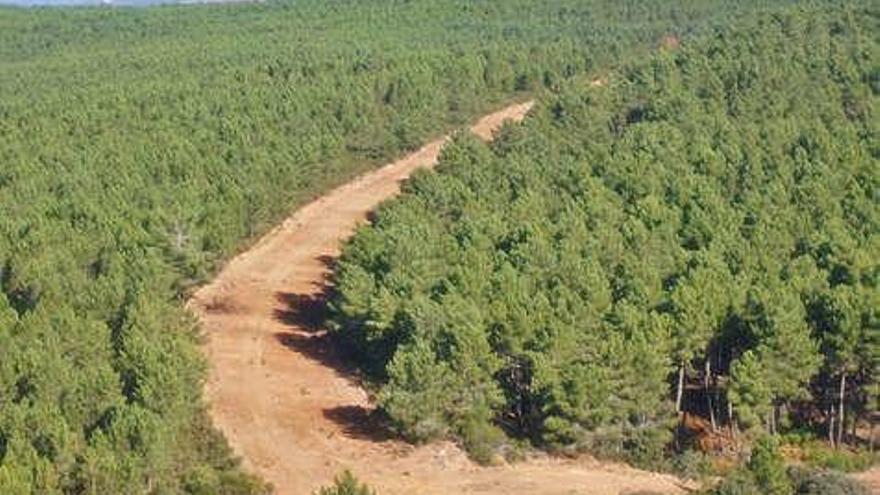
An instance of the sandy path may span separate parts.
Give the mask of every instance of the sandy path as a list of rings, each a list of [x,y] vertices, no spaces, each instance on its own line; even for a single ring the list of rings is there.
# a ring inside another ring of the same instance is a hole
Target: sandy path
[[[278,494],[306,495],[328,482],[342,469],[349,468],[384,495],[421,494],[616,494],[645,489],[674,493],[679,491],[676,478],[587,461],[565,461],[543,458],[505,467],[483,468],[470,463],[458,448],[448,442],[415,448],[384,436],[381,429],[371,427],[370,414],[372,407],[365,392],[355,382],[316,324],[329,263],[338,255],[340,245],[376,205],[399,192],[399,183],[419,167],[433,166],[446,139],[441,139],[398,161],[363,176],[303,207],[244,253],[230,261],[212,283],[200,289],[188,304],[199,317],[207,334],[205,350],[211,365],[206,391],[214,423],[225,433],[236,452],[244,457],[246,466],[273,483]],[[481,119],[471,130],[486,140],[505,119],[521,120],[531,106],[531,102],[510,107]]]

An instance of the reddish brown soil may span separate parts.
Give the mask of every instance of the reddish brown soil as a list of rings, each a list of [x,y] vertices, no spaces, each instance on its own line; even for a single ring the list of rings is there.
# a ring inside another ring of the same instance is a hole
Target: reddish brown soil
[[[854,478],[864,484],[872,494],[880,494],[880,466],[876,466],[871,469],[862,473],[855,474]]]
[[[446,441],[416,448],[395,439],[373,417],[374,406],[352,375],[348,365],[328,342],[319,322],[329,266],[339,253],[340,245],[379,203],[397,194],[400,182],[418,168],[433,166],[445,141],[441,139],[402,159],[359,178],[301,208],[249,250],[232,260],[213,282],[197,291],[188,305],[200,318],[206,333],[205,351],[211,364],[206,393],[214,423],[223,431],[237,453],[244,457],[245,466],[274,484],[278,494],[304,495],[327,483],[345,467],[376,488],[380,495],[419,494],[617,494],[643,490],[671,493],[681,492],[678,481],[673,477],[587,460],[532,459],[518,464],[487,468],[476,466],[454,445]],[[520,120],[532,105],[526,102],[482,118],[471,130],[485,140],[505,119]]]

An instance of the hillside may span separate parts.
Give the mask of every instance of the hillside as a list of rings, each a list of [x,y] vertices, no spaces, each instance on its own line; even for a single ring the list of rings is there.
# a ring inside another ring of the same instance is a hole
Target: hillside
[[[189,303],[199,315],[207,334],[206,351],[211,367],[206,391],[213,421],[243,456],[247,467],[275,485],[277,495],[311,493],[344,469],[352,469],[384,495],[417,493],[442,495],[452,493],[564,494],[575,488],[589,488],[594,495],[612,495],[636,489],[658,489],[677,494],[679,483],[674,477],[642,472],[621,466],[599,464],[588,460],[564,461],[543,458],[511,467],[480,468],[450,441],[417,448],[406,444],[384,428],[367,393],[362,389],[354,369],[320,325],[331,260],[337,255],[341,244],[380,202],[397,193],[401,182],[416,170],[433,165],[445,141],[440,139],[403,158],[344,185],[306,205],[244,253],[231,260],[211,283],[199,289]],[[532,104],[521,104],[490,114],[472,128],[484,140],[507,119],[521,119]]]
[[[345,247],[335,273],[329,307],[335,336],[350,348],[395,430],[415,442],[454,437],[484,462],[523,443],[561,453],[588,452],[662,470],[688,447],[676,413],[699,418],[715,438],[709,450],[745,450],[765,434],[829,440],[839,447],[868,445],[854,433],[876,409],[880,342],[878,155],[877,9],[833,8],[798,9],[719,29],[620,68],[602,88],[576,80],[539,102],[523,126],[507,126],[488,146],[464,134],[445,148],[436,172],[415,175],[400,199],[385,204]]]
[[[298,206],[495,108],[538,95],[544,102],[524,130],[508,129],[491,149],[459,139],[443,161],[473,152],[489,174],[504,152],[540,164],[552,156],[572,163],[593,152],[584,136],[615,142],[606,134],[702,99],[731,96],[722,104],[744,114],[787,110],[744,91],[759,82],[775,97],[793,76],[817,104],[812,114],[794,93],[782,99],[794,112],[779,130],[767,123],[760,129],[793,145],[808,116],[802,152],[770,146],[767,156],[803,153],[869,170],[839,169],[826,198],[817,184],[799,194],[826,199],[835,220],[818,232],[847,241],[841,246],[810,237],[795,245],[817,260],[803,279],[814,282],[830,269],[836,276],[825,283],[853,288],[826,293],[829,304],[817,306],[847,321],[857,321],[876,294],[870,259],[876,249],[875,196],[837,197],[850,187],[876,185],[873,103],[876,93],[876,13],[856,2],[836,13],[837,24],[817,30],[817,55],[779,50],[760,67],[719,65],[728,75],[720,89],[709,84],[651,107],[656,91],[668,91],[663,73],[686,77],[676,65],[674,46],[717,34],[716,27],[763,21],[800,43],[809,14],[834,2],[684,0],[656,5],[633,0],[409,0],[290,0],[257,4],[126,8],[0,9],[0,494],[266,493],[264,481],[245,473],[207,413],[203,394],[208,364],[200,349],[204,330],[184,302],[223,266]],[[380,352],[361,362],[376,386],[388,389],[380,403],[404,434],[415,440],[443,433],[461,439],[467,426],[494,445],[499,425],[536,446],[572,446],[584,427],[611,424],[616,435],[628,421],[621,410],[584,418],[577,408],[592,400],[574,378],[547,375],[540,404],[554,404],[534,417],[516,413],[511,431],[508,406],[519,391],[492,373],[530,359],[534,324],[513,325],[524,333],[486,354],[472,376],[481,383],[466,417],[442,417],[437,429],[412,428],[424,418],[416,407],[424,398],[387,372],[400,340],[361,339],[365,321],[391,336],[404,327],[387,313],[404,299],[402,288],[363,294],[346,269],[381,270],[348,249],[334,306],[337,329],[357,348]],[[625,282],[637,253],[658,266],[658,272],[609,289],[614,316],[662,322],[676,315],[653,304],[667,301],[656,277],[679,274],[706,242],[719,218],[695,217],[687,242],[663,256],[647,248],[629,253],[616,282]],[[859,345],[831,370],[827,356],[835,341],[812,340],[807,372],[836,381],[846,369],[850,408],[866,403],[872,380]],[[710,166],[727,153],[717,136],[740,135],[719,123],[749,124],[745,116],[733,120],[710,109],[684,107],[700,126],[689,129],[677,120],[641,139],[663,149],[685,140],[680,135],[715,128],[703,158]],[[615,206],[670,213],[658,194],[646,204],[633,205],[647,187],[639,167],[617,177],[608,167],[608,184],[593,184]],[[673,356],[666,354],[646,365],[654,384],[644,408],[668,407],[663,374],[676,362],[691,382],[698,379],[692,366],[706,349],[699,338]],[[644,234],[627,209],[620,217],[605,211],[617,231],[606,240],[626,246]],[[585,81],[611,74],[609,100],[593,109]],[[793,178],[827,172],[831,162],[792,158],[802,164]],[[657,74],[637,64],[660,48],[666,54],[655,62]],[[763,72],[786,64],[790,56],[800,64],[768,80]],[[727,190],[710,181],[707,194],[725,206]],[[791,224],[779,246],[766,252],[768,259],[791,247]],[[646,240],[667,248],[676,234],[658,217],[667,238]],[[525,280],[517,297],[548,294]],[[519,132],[541,149],[516,152]],[[716,362],[713,376],[728,377],[731,358]],[[413,248],[436,249],[416,232],[412,232]],[[795,378],[785,393],[801,392],[806,370]],[[618,295],[640,294],[626,314]],[[827,146],[825,126],[847,147]],[[409,289],[425,294],[443,286],[425,288],[429,277]],[[660,427],[651,443],[655,448],[669,433]],[[539,139],[539,126],[564,128]],[[765,399],[752,409],[759,418],[768,411]],[[403,264],[411,254],[388,244]],[[754,372],[754,363],[742,361],[742,377]],[[723,180],[767,179],[743,173]],[[717,253],[709,253],[705,266],[718,267]],[[796,207],[794,219],[807,222],[811,217]],[[611,361],[599,371],[633,365]],[[533,314],[509,314],[510,325]],[[863,222],[862,232],[850,232],[854,219]],[[746,136],[760,144],[769,138],[760,134]],[[720,49],[750,50],[732,42]],[[458,406],[439,399],[444,412]],[[421,177],[410,188],[438,179]],[[571,373],[596,371],[572,365]],[[414,272],[393,277],[407,283]]]

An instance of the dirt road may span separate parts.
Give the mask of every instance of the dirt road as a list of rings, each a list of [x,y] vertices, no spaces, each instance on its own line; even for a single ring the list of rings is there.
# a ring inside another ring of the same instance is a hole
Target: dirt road
[[[338,254],[341,244],[376,205],[399,192],[399,183],[416,169],[433,165],[445,141],[439,140],[402,159],[348,183],[300,209],[248,251],[233,259],[211,284],[199,289],[188,305],[200,318],[207,336],[205,348],[211,367],[206,392],[213,420],[244,460],[247,467],[274,484],[279,495],[308,495],[346,467],[377,489],[380,495],[425,494],[577,494],[610,495],[648,489],[668,493],[680,493],[676,478],[588,461],[540,459],[509,466],[486,468],[476,466],[451,442],[413,447],[391,438],[371,420],[372,405],[338,354],[329,345],[320,326],[321,299],[330,263]],[[527,103],[510,107],[481,119],[471,130],[485,140],[505,119],[521,120],[532,105]]]

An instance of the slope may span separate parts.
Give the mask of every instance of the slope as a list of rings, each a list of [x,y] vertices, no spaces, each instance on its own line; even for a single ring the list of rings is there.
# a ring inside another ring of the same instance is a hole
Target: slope
[[[274,484],[279,494],[306,494],[328,481],[343,468],[350,468],[385,495],[417,492],[428,494],[465,493],[547,494],[570,493],[588,489],[591,494],[615,494],[647,489],[673,493],[680,491],[676,478],[583,460],[571,461],[543,458],[511,466],[485,468],[474,465],[451,443],[413,447],[392,438],[373,422],[373,406],[340,355],[329,346],[319,322],[326,277],[341,244],[380,202],[396,194],[400,183],[419,167],[433,166],[446,139],[440,139],[425,146],[418,151],[339,188],[300,209],[248,251],[233,259],[211,283],[198,291],[188,304],[198,315],[207,334],[205,349],[211,365],[206,394],[214,421],[249,467]],[[506,120],[521,120],[532,106],[525,102],[486,116],[470,129],[484,140]]]

